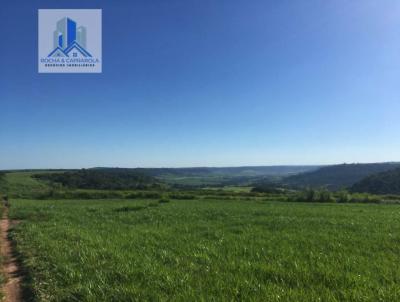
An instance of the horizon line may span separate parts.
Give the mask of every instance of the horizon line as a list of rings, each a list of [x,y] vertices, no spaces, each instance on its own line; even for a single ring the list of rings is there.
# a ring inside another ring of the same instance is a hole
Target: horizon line
[[[181,169],[204,168],[245,168],[268,167],[321,167],[325,166],[346,165],[369,164],[400,164],[400,161],[384,161],[382,162],[348,162],[329,164],[284,164],[262,165],[250,165],[228,166],[146,166],[137,166],[133,167],[125,166],[95,166],[89,167],[67,168],[28,168],[4,169],[0,168],[0,171],[16,171],[39,170],[71,170],[94,169],[112,169],[110,168],[119,169]]]

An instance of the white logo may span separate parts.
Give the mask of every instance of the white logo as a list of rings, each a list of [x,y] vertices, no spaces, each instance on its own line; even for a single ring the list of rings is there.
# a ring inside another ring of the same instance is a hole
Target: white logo
[[[39,21],[38,41],[39,67],[39,73],[100,73],[102,70],[102,58],[101,15],[102,11],[99,9],[40,9],[38,13]]]

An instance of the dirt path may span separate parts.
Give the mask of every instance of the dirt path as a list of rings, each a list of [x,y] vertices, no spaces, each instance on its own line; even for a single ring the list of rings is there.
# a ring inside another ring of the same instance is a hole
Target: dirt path
[[[3,215],[0,225],[1,233],[1,254],[3,262],[3,268],[2,270],[6,280],[5,284],[2,287],[2,292],[4,296],[2,301],[9,302],[13,302],[22,301],[22,289],[21,285],[22,281],[22,278],[17,260],[13,253],[12,243],[8,236],[9,231],[11,224],[10,220],[8,218],[8,208],[4,208]]]

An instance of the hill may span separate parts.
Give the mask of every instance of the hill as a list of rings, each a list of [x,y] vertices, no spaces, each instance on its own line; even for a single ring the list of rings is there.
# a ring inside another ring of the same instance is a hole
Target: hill
[[[10,172],[8,171],[6,172],[2,171],[0,174],[0,190],[0,194],[6,194],[12,197],[19,197],[17,198],[26,197],[30,197],[35,195],[40,194],[50,189],[47,183],[39,180],[32,177],[35,173],[52,173],[48,171],[25,172],[27,171]]]
[[[400,168],[399,168],[388,171],[371,175],[354,184],[351,188],[352,192],[364,193],[379,194],[400,194]]]
[[[281,165],[283,166],[252,166],[230,167],[199,167],[177,168],[125,168],[128,170],[142,171],[149,175],[156,176],[170,175],[179,176],[195,176],[218,175],[233,176],[237,177],[242,176],[287,176],[317,169],[321,166],[309,165],[304,165],[300,166],[295,165],[291,166]],[[119,168],[98,167],[93,169],[97,170],[112,169],[117,169]]]
[[[85,169],[74,171],[70,171],[62,173],[47,173],[35,174],[33,178],[60,184],[64,187],[78,189],[108,189],[112,190],[145,189],[154,186],[158,183],[153,177],[135,169],[111,168],[107,169]]]
[[[350,187],[364,178],[371,175],[391,170],[400,167],[400,163],[372,163],[368,164],[345,164],[322,167],[314,171],[303,173],[285,178],[282,182],[282,184],[292,187],[312,187],[310,188],[324,187],[330,190],[337,190]]]
[[[236,185],[248,185],[258,180],[267,179],[279,179],[283,177],[317,169],[320,166],[243,166],[241,167],[200,167],[178,168],[135,168],[130,170],[140,171],[146,174],[154,177],[160,181],[178,188],[219,186]],[[111,169],[109,168],[93,168],[96,169]]]
[[[39,169],[9,170],[0,171],[0,194],[7,194],[13,197],[26,197],[35,195],[42,195],[54,189],[59,185],[72,189],[91,189],[118,190],[143,189],[151,187],[158,187],[161,183],[178,188],[190,188],[222,186],[249,184],[255,179],[262,179],[270,177],[282,177],[318,168],[315,166],[245,166],[243,167],[204,167],[182,168],[114,168],[100,167],[80,170],[50,169],[43,170]]]

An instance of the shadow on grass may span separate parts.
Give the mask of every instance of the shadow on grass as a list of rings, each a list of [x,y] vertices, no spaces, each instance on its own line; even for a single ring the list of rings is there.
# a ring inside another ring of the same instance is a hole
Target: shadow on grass
[[[13,225],[8,232],[8,239],[10,240],[12,252],[12,256],[15,260],[17,265],[17,271],[12,276],[21,278],[21,301],[28,302],[33,302],[38,301],[34,293],[32,284],[33,280],[29,270],[25,267],[24,262],[24,256],[18,251],[16,242],[13,235],[14,229]],[[15,225],[15,223],[12,224]]]
[[[134,212],[143,210],[147,208],[149,206],[144,206],[144,205],[142,206],[138,206],[124,207],[118,208],[113,211],[117,212]]]

